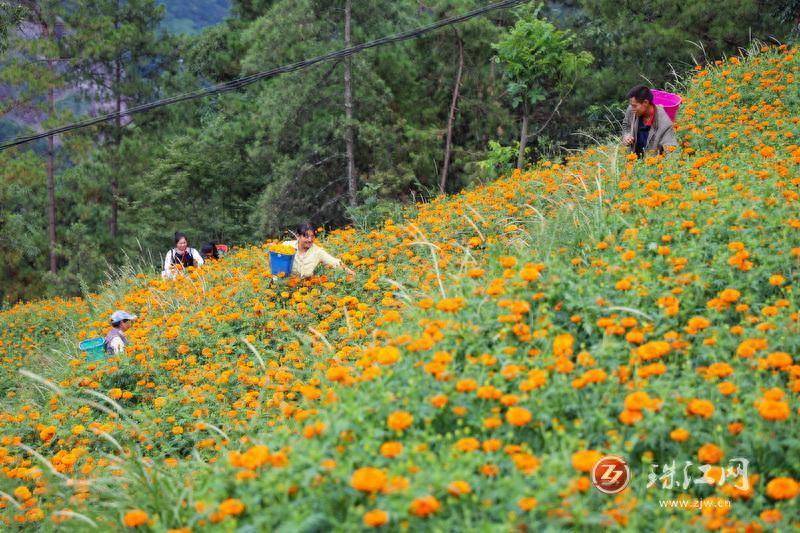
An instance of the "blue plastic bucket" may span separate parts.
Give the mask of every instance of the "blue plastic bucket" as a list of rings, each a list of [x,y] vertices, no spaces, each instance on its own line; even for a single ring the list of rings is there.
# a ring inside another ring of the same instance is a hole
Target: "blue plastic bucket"
[[[88,361],[95,361],[104,359],[106,355],[105,350],[105,342],[104,338],[96,338],[88,339],[80,342],[79,347],[82,351],[86,352]]]
[[[270,250],[269,255],[270,268],[272,275],[276,276],[282,274],[286,276],[291,274],[294,257],[294,255],[281,254],[271,251]]]

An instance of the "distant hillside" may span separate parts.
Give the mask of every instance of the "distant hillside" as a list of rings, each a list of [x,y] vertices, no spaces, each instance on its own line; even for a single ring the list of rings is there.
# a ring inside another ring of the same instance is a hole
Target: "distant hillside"
[[[166,8],[166,13],[164,24],[166,28],[175,33],[197,33],[205,27],[219,23],[226,17],[230,9],[230,0],[159,0]]]

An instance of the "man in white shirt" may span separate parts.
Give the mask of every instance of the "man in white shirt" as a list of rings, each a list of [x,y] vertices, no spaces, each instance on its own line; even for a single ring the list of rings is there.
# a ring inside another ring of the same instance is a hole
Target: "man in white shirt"
[[[128,313],[122,310],[118,310],[111,314],[111,322],[112,328],[105,337],[105,348],[107,353],[114,355],[124,352],[125,347],[129,342],[124,334],[130,327],[133,320],[136,320],[137,316]]]
[[[302,277],[309,277],[313,275],[316,268],[320,263],[337,268],[342,268],[350,275],[355,275],[354,271],[343,264],[341,260],[331,255],[321,247],[314,244],[315,236],[315,228],[309,223],[302,223],[297,228],[297,240],[286,241],[282,243],[291,246],[297,250],[294,257],[292,268],[292,274]]]

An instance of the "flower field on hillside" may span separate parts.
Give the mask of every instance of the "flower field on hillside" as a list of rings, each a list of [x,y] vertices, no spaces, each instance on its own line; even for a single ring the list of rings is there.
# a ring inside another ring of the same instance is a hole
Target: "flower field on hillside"
[[[800,183],[800,57],[783,45],[716,63],[694,73],[678,123],[679,151],[637,162],[616,146],[600,146],[463,192],[415,206],[405,217],[368,232],[336,230],[323,243],[357,271],[353,280],[336,271],[305,281],[269,278],[266,244],[238,251],[174,281],[138,273],[86,298],[23,303],[0,314],[0,517],[6,528],[60,530],[322,531],[367,529],[504,531],[531,528],[729,529],[796,528],[800,522]],[[128,335],[131,343],[123,357],[88,363],[76,347],[79,340],[104,334],[110,312],[120,307],[140,316]],[[592,488],[590,473],[595,462],[608,453],[626,458],[632,474],[629,488],[612,496]],[[663,501],[701,502],[700,506],[664,506]]]

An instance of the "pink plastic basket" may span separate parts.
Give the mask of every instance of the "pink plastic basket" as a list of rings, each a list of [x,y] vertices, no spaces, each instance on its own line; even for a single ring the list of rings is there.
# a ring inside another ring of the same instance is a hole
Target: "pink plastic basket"
[[[658,90],[652,90],[653,98],[653,104],[662,106],[669,117],[674,122],[679,108],[682,102],[682,98],[676,94]]]

